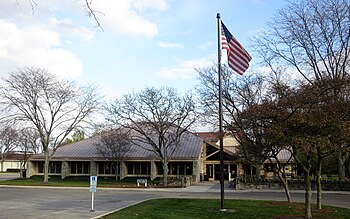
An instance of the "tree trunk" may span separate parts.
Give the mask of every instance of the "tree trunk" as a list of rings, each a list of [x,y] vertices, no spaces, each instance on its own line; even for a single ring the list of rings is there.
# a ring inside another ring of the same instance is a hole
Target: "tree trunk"
[[[118,181],[118,177],[119,173],[118,175],[120,166],[119,162],[117,162],[115,170],[115,175],[116,179],[115,177],[116,181]]]
[[[321,178],[322,164],[322,160],[323,159],[319,158],[318,163],[318,168],[316,174],[317,193],[317,209],[322,209],[322,195]]]
[[[311,201],[312,193],[311,189],[310,172],[308,171],[306,171],[305,176],[305,218],[309,218],[308,219],[312,218],[311,205]]]
[[[1,172],[4,172],[4,160],[1,160]]]
[[[285,190],[285,192],[287,199],[288,202],[291,203],[291,197],[289,187],[287,179],[286,181],[283,181],[283,186]]]
[[[163,186],[165,186],[165,188],[168,184],[167,180],[168,174],[168,162],[163,161]]]
[[[339,181],[345,181],[345,164],[347,157],[348,159],[349,154],[347,151],[344,157],[343,152],[339,151],[338,154],[338,173]]]
[[[287,199],[288,202],[291,203],[291,197],[289,187],[287,178],[282,176],[283,173],[279,172],[277,174],[280,180],[281,181],[284,188]]]
[[[24,163],[20,162],[20,178],[24,178],[23,175],[23,164]]]
[[[350,161],[348,161],[348,171],[347,174],[349,180],[350,178]]]
[[[48,149],[44,151],[45,160],[44,165],[44,178],[43,182],[48,182],[49,165],[49,153]]]
[[[256,170],[256,174],[254,175],[256,175],[256,179],[259,180],[261,179],[260,170],[261,165],[259,164],[255,164],[254,166]]]

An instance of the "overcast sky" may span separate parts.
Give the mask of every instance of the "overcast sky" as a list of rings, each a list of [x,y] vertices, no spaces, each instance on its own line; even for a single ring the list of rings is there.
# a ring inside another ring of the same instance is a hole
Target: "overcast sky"
[[[5,77],[7,73],[26,66],[34,66],[47,69],[51,72],[61,77],[76,80],[82,83],[93,83],[98,86],[103,94],[110,98],[119,97],[124,94],[150,86],[171,86],[182,92],[192,90],[197,81],[196,68],[210,65],[217,60],[217,36],[216,15],[219,11],[223,21],[232,34],[244,45],[253,58],[252,66],[256,63],[259,58],[254,56],[249,39],[261,30],[267,27],[267,23],[277,10],[287,3],[283,0],[92,0],[92,6],[104,30],[97,28],[94,20],[87,16],[84,0],[36,0],[32,10],[29,0],[0,0],[0,77]]]

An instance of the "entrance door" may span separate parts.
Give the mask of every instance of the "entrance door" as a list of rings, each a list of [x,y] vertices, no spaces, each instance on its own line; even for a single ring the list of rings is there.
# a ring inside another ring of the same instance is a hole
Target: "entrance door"
[[[208,180],[211,180],[209,179],[213,180],[214,178],[214,165],[212,164],[207,164],[206,167],[206,175]]]
[[[213,180],[220,180],[220,164],[215,164],[215,179]],[[228,165],[226,164],[224,164],[224,180],[228,180],[229,179],[228,174]]]

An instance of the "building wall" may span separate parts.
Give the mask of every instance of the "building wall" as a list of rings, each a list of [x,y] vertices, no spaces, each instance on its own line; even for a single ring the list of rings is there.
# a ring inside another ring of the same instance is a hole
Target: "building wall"
[[[28,161],[27,166],[26,177],[29,178],[32,176],[37,174],[38,173],[37,168],[37,164],[36,162]]]
[[[48,173],[51,175],[60,175],[62,179],[71,176],[88,176],[92,175],[101,176],[115,176],[115,174],[101,174],[98,172],[99,168],[99,161],[94,160],[88,161],[61,160],[62,161],[55,160],[56,164],[61,161],[61,172],[57,173]],[[153,161],[129,161],[121,162],[120,169],[120,179],[123,179],[127,177],[136,177],[145,178],[143,177],[149,178],[152,180],[158,177],[162,177],[162,175],[157,172],[156,162],[152,160]],[[193,182],[199,182],[201,173],[201,166],[202,160],[195,160],[193,161],[171,161],[170,163],[176,164],[185,162],[192,165],[191,175],[185,175],[191,177]],[[28,178],[34,175],[43,175],[43,172],[39,173],[39,169],[38,167],[40,162],[42,163],[43,161],[34,161],[32,160],[28,162],[27,169],[27,176]],[[128,173],[128,162],[130,164],[134,163],[139,165],[144,163],[146,165],[150,168],[148,174],[135,172],[130,174],[130,170]],[[90,162],[89,169],[88,173],[81,171],[77,173],[71,173],[71,168],[74,163],[75,167],[79,163],[85,163]],[[175,175],[168,175],[171,176],[177,176]],[[100,162],[105,162],[104,160]]]
[[[0,170],[3,170],[5,173],[7,170],[8,169],[18,169],[19,171],[20,167],[20,161],[4,161],[4,163],[3,164],[0,161]],[[3,166],[3,167],[2,169],[2,164]]]

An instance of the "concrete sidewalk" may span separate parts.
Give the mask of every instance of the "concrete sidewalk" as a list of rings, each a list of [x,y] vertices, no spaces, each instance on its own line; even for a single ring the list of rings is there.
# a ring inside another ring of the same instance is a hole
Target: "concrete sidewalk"
[[[185,188],[101,188],[99,189],[106,190],[110,189],[113,190],[127,190],[138,191],[163,192],[186,193],[220,193],[221,188],[220,187],[220,182],[216,181],[204,181]],[[230,187],[229,188],[229,183],[227,180],[224,185],[224,192],[227,193],[268,193],[266,192],[273,193],[283,193],[286,191],[282,190],[264,190],[260,189],[250,190],[237,190]],[[350,195],[350,191],[322,191],[322,193],[326,194],[343,194]],[[291,193],[305,193],[305,191],[303,190],[290,190]],[[311,193],[316,193],[316,190]]]
[[[207,181],[203,182],[197,183],[196,184],[189,187],[183,188],[147,188],[139,189],[135,188],[135,190],[150,191],[165,191],[169,192],[188,193],[220,193],[221,189],[220,186],[220,182],[216,181]],[[266,192],[273,193],[283,193],[286,191],[282,190],[265,190],[261,189],[249,190],[237,190],[230,187],[228,181],[226,181],[224,185],[224,192],[227,193],[268,193]],[[350,191],[322,191],[323,194],[341,194],[350,195]],[[291,193],[305,193],[305,191],[303,190],[290,190]],[[316,191],[312,191],[312,193],[316,194]]]
[[[216,181],[211,181],[209,182],[201,182],[189,187],[185,188],[178,189],[180,193],[181,192],[214,192],[219,193],[221,189],[220,186],[220,182]],[[274,193],[283,193],[286,191],[282,190],[265,190],[261,189],[247,190],[238,190],[234,189],[229,186],[229,182],[226,181],[224,185],[224,189],[225,193],[246,193],[250,192],[259,193],[267,193],[265,192]],[[324,191],[323,189],[322,193],[326,194],[345,194],[350,195],[350,191]],[[305,193],[305,191],[303,190],[290,190],[291,193]],[[316,191],[312,191],[312,193],[316,193]]]

